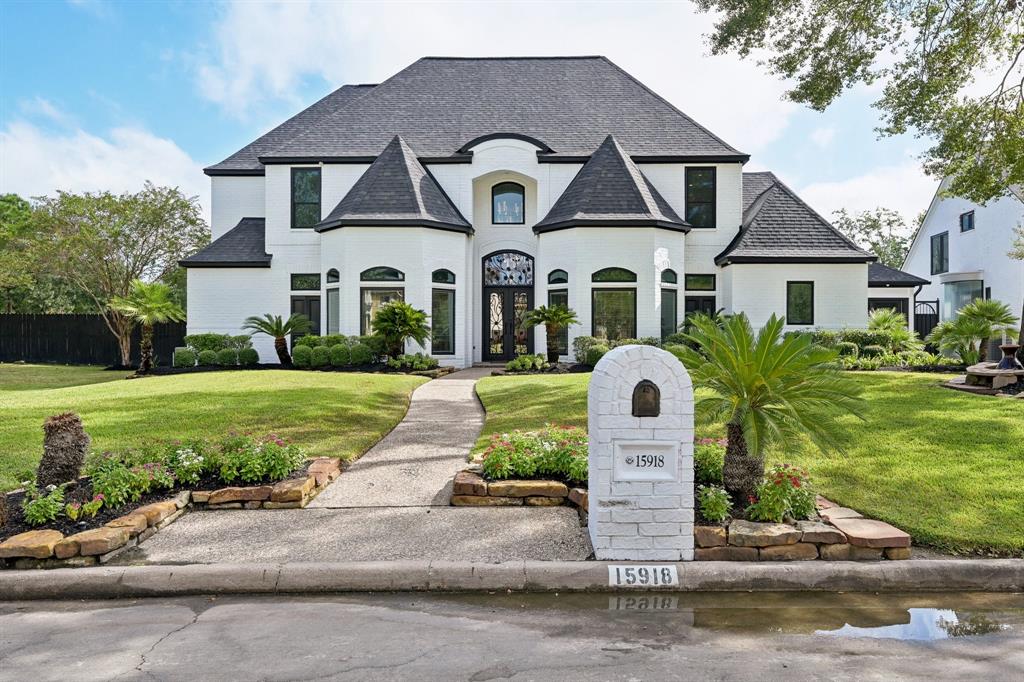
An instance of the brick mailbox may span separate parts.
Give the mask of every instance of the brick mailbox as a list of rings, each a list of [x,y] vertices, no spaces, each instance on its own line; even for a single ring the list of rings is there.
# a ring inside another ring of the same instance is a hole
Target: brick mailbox
[[[618,347],[606,354],[594,368],[588,391],[589,471],[589,531],[596,559],[677,561],[694,559],[693,432],[693,385],[685,368],[674,355],[652,346],[631,345]]]

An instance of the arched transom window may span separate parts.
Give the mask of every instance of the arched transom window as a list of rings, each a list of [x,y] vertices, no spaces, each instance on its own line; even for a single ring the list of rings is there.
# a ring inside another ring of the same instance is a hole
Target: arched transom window
[[[360,276],[361,281],[404,281],[404,273],[394,268],[385,266],[378,266],[363,271]]]
[[[548,284],[564,284],[568,283],[568,274],[565,270],[557,269],[551,271],[548,276]]]
[[[327,271],[326,276],[326,280],[328,284],[340,282],[340,272],[336,269],[332,268]]]
[[[455,274],[452,271],[445,269],[437,269],[432,274],[432,282],[442,284],[456,284]]]
[[[600,283],[607,282],[637,282],[637,274],[625,268],[613,267],[598,270],[592,274],[592,282]]]
[[[525,224],[525,190],[522,185],[512,182],[502,182],[492,187],[492,224]]]
[[[534,263],[533,258],[525,254],[517,252],[502,252],[493,254],[485,258],[483,262],[483,282],[485,286],[530,286],[534,284]]]

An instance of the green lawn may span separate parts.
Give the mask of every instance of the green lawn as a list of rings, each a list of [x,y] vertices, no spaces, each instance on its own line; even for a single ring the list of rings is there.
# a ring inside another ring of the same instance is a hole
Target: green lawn
[[[0,375],[0,490],[14,487],[33,471],[41,455],[41,426],[46,416],[63,411],[78,411],[93,442],[93,451],[114,450],[173,439],[199,437],[217,438],[231,430],[276,433],[291,439],[313,456],[328,455],[349,458],[359,456],[386,434],[404,416],[412,390],[424,382],[424,378],[400,375],[324,373],[267,370],[243,372],[218,372],[159,377],[36,390],[8,390],[7,377],[17,386],[23,381],[18,373]],[[76,376],[81,368],[66,368]]]
[[[130,373],[123,371],[109,371],[100,366],[68,366],[60,365],[0,363],[0,394],[9,391],[19,391],[45,389],[94,384],[124,379]]]
[[[864,387],[869,406],[866,422],[846,416],[848,442],[846,455],[825,456],[808,445],[790,453],[773,453],[772,457],[807,467],[819,491],[831,499],[909,531],[916,542],[954,551],[1024,555],[1024,401],[968,395],[938,386],[946,377],[929,374],[871,372],[850,374]],[[587,375],[485,377],[476,387],[489,414],[480,445],[488,434],[516,428],[536,428],[547,422],[585,425]],[[723,435],[714,425],[697,428],[698,436]]]

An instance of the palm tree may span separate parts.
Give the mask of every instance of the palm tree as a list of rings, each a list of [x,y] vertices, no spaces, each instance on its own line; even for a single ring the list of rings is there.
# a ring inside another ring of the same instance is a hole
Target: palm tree
[[[540,305],[536,309],[528,311],[524,317],[524,324],[531,327],[541,325],[545,325],[547,344],[547,356],[548,362],[554,364],[558,362],[559,353],[558,342],[558,333],[563,329],[579,323],[576,312],[563,305],[544,306]]]
[[[140,366],[138,372],[142,374],[149,372],[153,366],[153,333],[155,324],[182,321],[185,317],[185,311],[172,300],[172,289],[167,285],[159,282],[147,283],[140,280],[133,280],[128,296],[112,298],[109,307],[134,323],[141,324],[142,329]]]
[[[996,300],[976,299],[974,301],[960,309],[958,313],[958,318],[967,318],[986,329],[979,341],[979,362],[986,361],[989,340],[997,335],[1012,334],[1016,333],[1015,325],[1019,319],[1011,311],[1008,305]]]
[[[982,355],[980,347],[982,343],[991,333],[991,327],[986,321],[961,315],[954,320],[944,321],[935,326],[927,338],[928,342],[941,350],[955,354],[963,365],[972,365],[981,361]]]
[[[279,315],[272,315],[268,313],[262,317],[251,316],[246,319],[243,325],[243,329],[256,333],[261,333],[273,337],[275,350],[282,365],[291,365],[291,358],[288,350],[287,337],[293,334],[305,334],[311,330],[311,322],[306,316],[294,312],[286,321]]]
[[[744,313],[717,320],[705,315],[692,315],[686,336],[690,344],[668,347],[688,369],[696,386],[701,388],[696,405],[700,415],[714,422],[725,421],[728,439],[722,480],[740,510],[749,504],[764,476],[764,457],[769,448],[794,446],[807,436],[822,451],[839,449],[839,440],[842,430],[835,418],[846,413],[862,418],[864,406],[858,385],[836,368],[836,352],[816,345],[810,334],[784,334],[785,319],[773,315],[756,335]]]
[[[372,324],[373,333],[383,339],[386,351],[390,358],[395,358],[403,354],[407,339],[411,339],[424,348],[426,340],[430,333],[430,328],[427,322],[428,316],[425,311],[419,310],[406,302],[395,300],[381,307],[373,317]]]
[[[905,330],[908,326],[906,317],[902,313],[890,308],[879,308],[870,313],[868,321],[868,330],[889,331]]]

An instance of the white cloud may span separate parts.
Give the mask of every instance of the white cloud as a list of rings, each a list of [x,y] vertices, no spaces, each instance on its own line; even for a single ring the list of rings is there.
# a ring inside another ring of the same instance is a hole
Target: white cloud
[[[909,226],[913,225],[916,215],[927,207],[938,185],[937,181],[925,175],[917,163],[908,160],[905,164],[880,167],[858,176],[839,181],[827,182],[811,182],[798,190],[799,195],[826,218],[831,218],[834,211],[843,208],[851,212],[871,210],[877,207],[884,207],[900,212]]]
[[[810,137],[813,143],[820,148],[825,148],[831,145],[836,133],[836,128],[829,126],[827,127],[819,127],[811,132]]]
[[[209,184],[202,175],[201,166],[171,140],[159,137],[144,129],[135,127],[114,128],[107,136],[98,136],[75,126],[51,130],[25,120],[15,120],[0,132],[0,193],[13,192],[25,197],[54,194],[58,190],[78,192],[108,190],[115,193],[140,190],[147,179],[158,185],[177,186],[187,195],[199,197],[205,216],[209,220]]]
[[[703,35],[712,29],[712,19],[683,3],[473,3],[235,3],[227,6],[211,37],[215,47],[189,56],[202,95],[243,121],[267,103],[285,101],[298,109],[300,88],[306,79],[320,77],[334,84],[381,81],[420,57],[445,52],[465,56],[604,54],[738,149],[752,154],[780,136],[797,105],[780,99],[785,86],[754,63],[731,56],[707,56]],[[438,39],[445,36],[455,38],[451,44]]]

